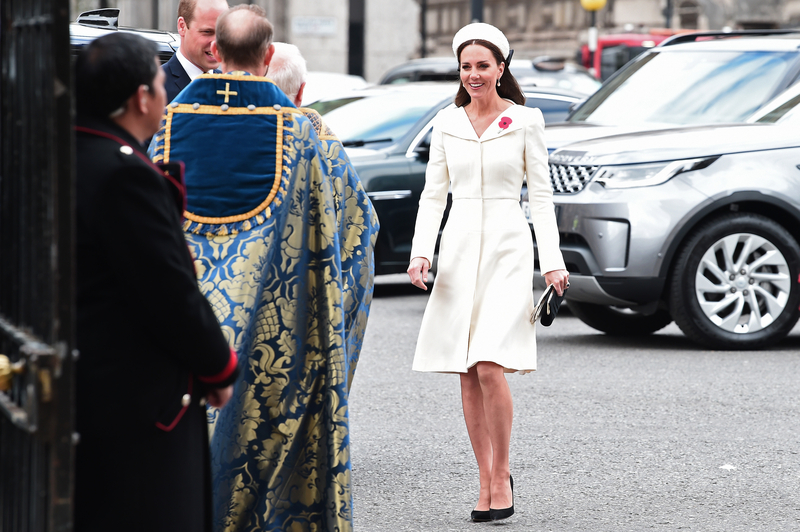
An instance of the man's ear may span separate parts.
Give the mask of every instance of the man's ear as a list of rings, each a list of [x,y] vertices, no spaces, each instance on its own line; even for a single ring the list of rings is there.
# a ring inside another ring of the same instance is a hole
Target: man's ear
[[[212,41],[210,49],[211,49],[211,52],[215,59],[218,63],[222,63],[222,59],[219,53],[216,43],[216,41]]]
[[[126,110],[135,110],[139,114],[147,114],[150,103],[148,88],[146,85],[140,85],[135,93],[129,98]]]
[[[301,105],[303,97],[304,89],[306,85],[306,82],[303,82],[300,87],[295,98],[295,106],[299,108]]]
[[[270,63],[275,50],[274,45],[270,44],[268,48],[267,52],[265,56],[264,65],[268,67],[269,63]]]
[[[186,23],[185,19],[182,17],[178,17],[177,24],[177,30],[182,39],[183,39],[188,28],[188,26]]]

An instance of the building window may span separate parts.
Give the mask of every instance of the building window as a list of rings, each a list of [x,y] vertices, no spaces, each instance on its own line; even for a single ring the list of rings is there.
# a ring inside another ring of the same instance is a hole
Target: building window
[[[679,18],[679,26],[683,29],[699,29],[699,17],[701,13],[701,8],[696,0],[684,0],[678,3],[676,13]]]

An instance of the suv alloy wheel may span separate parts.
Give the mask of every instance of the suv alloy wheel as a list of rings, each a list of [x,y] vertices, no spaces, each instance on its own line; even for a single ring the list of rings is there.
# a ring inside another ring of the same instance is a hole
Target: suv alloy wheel
[[[800,248],[794,238],[776,222],[758,214],[738,213],[719,217],[698,228],[682,249],[675,264],[670,287],[670,304],[672,317],[687,337],[709,347],[720,349],[755,349],[765,347],[785,337],[800,317],[795,311],[800,303]]]

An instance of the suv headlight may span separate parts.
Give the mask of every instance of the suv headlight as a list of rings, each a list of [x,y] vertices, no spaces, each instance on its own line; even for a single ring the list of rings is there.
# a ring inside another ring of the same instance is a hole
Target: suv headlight
[[[595,180],[606,188],[616,189],[654,186],[662,184],[681,173],[704,168],[708,166],[720,157],[718,156],[654,163],[613,166],[602,166],[597,171],[597,176]]]

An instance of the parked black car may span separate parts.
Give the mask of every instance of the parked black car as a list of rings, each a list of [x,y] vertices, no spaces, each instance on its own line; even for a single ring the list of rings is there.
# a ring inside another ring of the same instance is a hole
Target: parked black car
[[[553,88],[567,90],[587,96],[595,92],[602,85],[582,67],[557,58],[547,57],[539,57],[534,59],[513,58],[510,64],[511,72],[522,86],[534,86],[538,88]],[[385,73],[379,82],[380,85],[424,81],[459,81],[458,65],[455,57],[431,57],[411,60],[396,66]]]
[[[179,48],[180,40],[176,34],[164,31],[137,29],[125,27],[119,27],[118,23],[120,10],[116,8],[106,8],[81,13],[78,17],[76,22],[70,24],[70,32],[72,53],[74,57],[81,48],[100,36],[116,31],[134,33],[157,43],[159,59],[162,64],[167,62]]]

